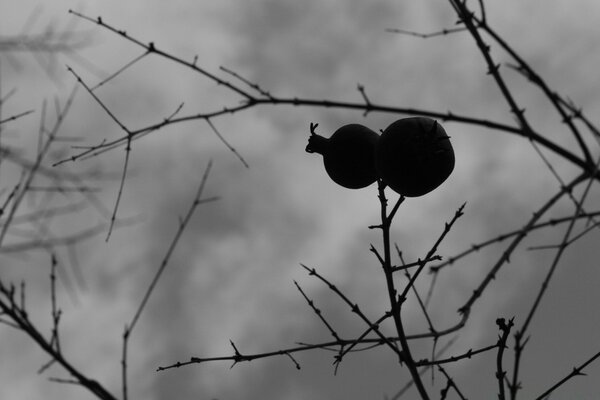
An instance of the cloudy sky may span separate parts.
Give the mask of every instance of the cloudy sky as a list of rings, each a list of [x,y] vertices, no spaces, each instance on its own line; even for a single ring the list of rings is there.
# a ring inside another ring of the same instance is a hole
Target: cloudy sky
[[[230,339],[243,354],[291,348],[296,342],[319,343],[332,338],[293,284],[295,279],[343,337],[357,336],[366,328],[328,288],[301,268],[300,263],[317,268],[375,320],[387,310],[384,278],[369,246],[380,246],[380,236],[366,227],[377,223],[379,210],[375,185],[355,192],[335,185],[326,175],[319,155],[304,153],[310,121],[326,136],[345,123],[360,123],[378,131],[403,116],[332,109],[267,105],[213,120],[217,128],[250,165],[246,169],[202,120],[176,124],[135,141],[118,216],[134,219],[135,224],[117,229],[107,244],[104,233],[78,244],[75,263],[66,248],[56,249],[62,268],[59,300],[64,312],[61,326],[63,351],[72,362],[120,397],[120,363],[123,328],[132,318],[178,227],[178,218],[186,213],[209,159],[214,162],[204,193],[221,199],[199,206],[131,338],[129,364],[130,398],[179,399],[366,399],[392,397],[410,378],[385,348],[351,354],[334,376],[333,353],[319,350],[296,355],[300,370],[285,356],[231,366],[228,361],[157,372],[155,368],[197,357],[231,355]],[[140,48],[97,26],[69,15],[68,9],[79,10],[181,58],[231,80],[218,66],[230,68],[278,96],[361,102],[358,82],[375,103],[466,115],[513,124],[512,116],[489,75],[472,39],[464,33],[425,40],[386,32],[386,27],[428,32],[453,27],[457,17],[446,2],[269,0],[129,1],[18,1],[0,0],[0,36],[47,32],[46,27],[73,29],[88,44],[76,54],[39,55],[13,51],[0,53],[1,92],[17,91],[2,107],[3,117],[33,108],[36,113],[4,127],[3,141],[33,160],[43,99],[64,101],[76,83],[64,66],[69,65],[92,86],[142,53]],[[438,252],[448,258],[477,243],[520,227],[560,186],[529,143],[513,135],[447,121],[457,159],[453,174],[439,189],[421,198],[407,200],[398,211],[392,236],[408,261],[423,257],[458,207],[467,201],[465,212]],[[486,11],[491,24],[556,88],[593,116],[598,115],[600,5],[594,0],[564,2],[513,1],[491,2]],[[569,246],[530,329],[531,337],[522,364],[523,398],[537,396],[598,350],[598,230]],[[241,99],[208,79],[163,58],[147,57],[95,92],[119,119],[133,130],[163,120],[183,103],[182,116],[236,105]],[[565,226],[532,234],[490,286],[446,355],[458,355],[496,342],[496,317],[513,317],[521,326],[553,257],[553,251],[526,251],[526,247],[557,243]],[[82,388],[48,382],[49,377],[69,378],[57,365],[40,375],[35,373],[48,358],[22,334],[5,326],[0,327],[0,398],[92,399]],[[457,312],[505,248],[500,244],[458,262],[439,276],[430,311],[435,326],[441,330],[460,320]],[[49,329],[48,253],[34,251],[24,255],[2,255],[2,280],[28,281],[28,302],[33,319]],[[79,90],[61,132],[88,145],[122,136],[122,132],[86,91]],[[551,107],[523,78],[506,68],[502,70],[536,130],[575,152],[578,148]],[[495,352],[447,366],[466,398],[495,398]],[[120,148],[96,157],[56,167],[66,171],[101,171],[106,178],[92,182],[107,210],[113,209],[125,152]],[[106,216],[91,206],[72,216],[54,219],[49,227],[55,235],[68,235],[107,220]],[[593,398],[599,391],[600,364],[585,369],[588,375],[569,382],[555,398]],[[404,314],[408,333],[420,333],[428,328],[413,298]],[[561,177],[567,181],[579,172],[570,165],[551,157]],[[0,171],[1,189],[13,186],[19,174],[7,167]],[[445,383],[438,373],[425,380],[434,398]],[[560,217],[572,213],[572,203],[562,201],[548,216]],[[47,163],[76,152],[64,142]],[[589,212],[598,209],[599,191],[595,188],[585,206]],[[82,200],[75,195],[52,197],[53,204],[62,205]],[[430,357],[432,343],[422,342],[414,358]],[[417,287],[425,292],[432,276],[424,274]],[[507,55],[493,48],[497,62],[509,61]],[[512,366],[512,349],[507,352],[505,365]],[[10,236],[7,243],[19,243],[20,236]],[[24,206],[37,207],[35,198]]]

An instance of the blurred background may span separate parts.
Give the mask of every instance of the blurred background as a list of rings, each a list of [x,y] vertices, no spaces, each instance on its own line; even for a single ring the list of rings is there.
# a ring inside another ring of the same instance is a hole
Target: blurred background
[[[318,108],[264,105],[213,120],[219,131],[250,165],[246,168],[202,120],[171,125],[133,142],[129,170],[117,216],[134,222],[116,229],[106,243],[107,228],[71,247],[57,246],[62,350],[72,363],[120,397],[122,337],[190,204],[209,159],[214,162],[203,194],[221,199],[199,206],[133,333],[129,347],[129,398],[180,399],[367,399],[393,397],[411,378],[385,347],[348,355],[334,376],[334,352],[319,350],[295,354],[300,370],[285,356],[238,364],[216,362],[159,372],[155,369],[191,358],[231,355],[230,339],[242,353],[258,353],[331,340],[331,336],[293,284],[297,281],[343,338],[353,338],[366,328],[334,293],[300,267],[300,263],[313,267],[343,290],[373,320],[387,311],[385,280],[369,247],[382,243],[378,232],[366,228],[378,222],[379,208],[376,185],[355,192],[335,185],[326,175],[319,155],[305,153],[310,121],[319,123],[318,132],[327,137],[343,124],[360,123],[378,132],[403,115]],[[2,105],[2,118],[32,109],[34,113],[2,126],[2,144],[34,161],[44,100],[48,121],[55,117],[55,102],[63,105],[77,83],[67,64],[92,87],[144,52],[141,48],[108,31],[67,13],[73,8],[185,60],[232,81],[218,66],[228,67],[277,96],[362,102],[357,84],[363,84],[372,103],[466,115],[515,125],[515,121],[467,32],[424,39],[385,31],[391,27],[426,33],[454,27],[457,16],[446,2],[248,0],[162,1],[0,1],[0,97],[15,91]],[[560,186],[530,144],[519,136],[446,121],[457,158],[454,174],[439,188],[423,198],[409,199],[398,210],[392,236],[408,262],[424,256],[460,205],[466,202],[465,212],[437,252],[445,258],[521,226]],[[600,4],[592,0],[575,0],[568,3],[506,0],[487,4],[488,21],[553,87],[595,117],[600,109],[598,66],[600,62]],[[532,325],[522,364],[522,398],[539,395],[598,350],[598,229],[568,247]],[[239,104],[240,97],[196,73],[162,57],[148,56],[94,92],[122,123],[134,130],[163,120],[184,103],[180,115],[192,115]],[[529,251],[527,247],[559,243],[566,225],[532,233],[475,305],[464,330],[440,340],[438,347],[456,337],[447,357],[497,342],[496,317],[514,317],[517,327],[524,321],[555,252]],[[49,359],[26,335],[5,325],[0,326],[0,399],[90,399],[94,397],[79,386],[50,382],[48,378],[70,378],[57,364],[40,374],[36,373]],[[68,236],[107,222],[116,200],[125,154],[122,147],[95,157],[54,167],[58,172],[84,172],[101,206],[88,206],[65,217],[54,217],[46,228],[55,236]],[[429,312],[438,330],[459,322],[458,311],[507,246],[498,243],[452,265],[439,275]],[[78,153],[71,145],[91,145],[120,137],[124,133],[91,96],[80,87],[59,134],[77,141],[59,141],[44,166]],[[49,288],[50,255],[41,249],[0,255],[0,278],[6,282],[27,282],[27,303],[32,319],[48,333],[51,326]],[[501,69],[536,131],[577,153],[576,142],[541,93],[513,70]],[[446,366],[466,398],[491,398],[497,395],[494,351]],[[558,391],[553,398],[594,398],[599,392],[600,365],[594,364]],[[21,35],[67,38],[72,45],[69,51],[47,53],[10,42]],[[74,192],[38,195],[24,202],[22,213],[46,205],[69,205],[85,199]],[[408,334],[427,331],[427,323],[413,298],[404,313]],[[4,160],[0,169],[0,188],[13,187],[21,170]],[[546,151],[558,174],[567,182],[580,171]],[[425,380],[434,398],[446,382],[438,372]],[[574,206],[564,200],[547,217],[570,216]],[[416,359],[431,357],[431,341],[416,344]],[[589,212],[598,209],[598,188],[593,189],[585,206]],[[433,276],[425,273],[416,286],[425,293]],[[511,60],[494,45],[491,52],[499,63]],[[9,234],[2,246],[20,243],[24,238]],[[505,366],[511,368],[513,351],[507,350]]]

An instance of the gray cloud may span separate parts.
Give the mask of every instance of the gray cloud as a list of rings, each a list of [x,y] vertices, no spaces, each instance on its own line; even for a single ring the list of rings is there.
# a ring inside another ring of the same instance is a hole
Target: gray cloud
[[[120,334],[140,300],[195,192],[202,170],[211,157],[215,163],[205,193],[222,197],[218,202],[200,206],[154,294],[131,342],[132,393],[148,399],[180,398],[369,398],[394,394],[409,377],[385,349],[351,354],[333,377],[332,353],[321,351],[297,355],[301,371],[284,357],[238,365],[229,371],[229,363],[194,366],[156,374],[155,367],[193,356],[230,355],[229,338],[249,353],[291,347],[295,341],[328,341],[329,335],[292,284],[295,278],[344,334],[358,334],[363,327],[333,293],[297,266],[300,262],[316,268],[341,287],[374,318],[385,312],[385,297],[375,258],[368,250],[369,243],[380,244],[378,235],[365,227],[377,222],[376,188],[353,192],[336,187],[327,179],[318,156],[304,153],[309,121],[319,122],[324,136],[350,120],[381,130],[397,117],[388,115],[362,116],[357,112],[268,106],[215,121],[221,132],[251,164],[246,170],[203,123],[180,124],[134,143],[132,174],[125,188],[120,216],[143,214],[142,224],[116,231],[109,245],[100,238],[79,255],[89,287],[79,307],[66,306],[71,356],[119,393]],[[213,71],[222,63],[277,94],[361,101],[355,84],[364,83],[373,101],[481,116],[495,120],[512,121],[468,35],[422,40],[383,32],[388,26],[426,31],[451,26],[454,20],[449,7],[424,4],[412,6],[387,2],[232,1],[170,4],[132,2],[127,10],[116,4],[99,4],[91,11],[142,38],[190,59],[195,55]],[[399,210],[393,236],[408,259],[421,258],[459,205],[468,200],[466,212],[440,250],[445,258],[480,241],[517,227],[558,186],[528,144],[514,137],[447,122],[458,155],[457,168],[447,184],[426,198],[407,201]],[[595,235],[576,244],[562,263],[533,327],[531,350],[527,357],[523,397],[534,395],[589,356],[597,327],[593,300],[583,294],[594,294]],[[489,5],[489,17],[550,80],[592,109],[598,105],[593,89],[594,35],[585,32],[598,24],[573,22],[575,6],[544,8],[537,26],[531,25],[532,4]],[[158,59],[149,59],[100,94],[131,126],[155,122],[186,101],[185,113],[217,108],[233,100],[218,89]],[[495,279],[450,355],[497,340],[496,316],[514,317],[521,323],[544,275],[552,254],[522,250]],[[440,328],[458,320],[456,311],[501,253],[500,245],[451,266],[439,279],[431,313]],[[484,398],[495,392],[494,355],[489,354],[448,367],[469,398]],[[86,94],[80,94],[68,133],[82,131],[95,141],[121,133]],[[24,339],[0,329],[22,352],[1,354],[26,361],[13,367],[28,383],[0,389],[1,397],[25,397],[26,389],[47,395],[49,383],[31,377],[38,355]],[[526,103],[539,131],[561,139],[557,121],[522,78],[506,71],[506,75]],[[99,46],[86,50],[93,62],[110,71],[139,53],[102,31]],[[559,393],[567,398],[594,394],[593,379],[582,377]],[[118,150],[91,161],[119,173],[124,152]],[[42,81],[43,74],[31,70],[16,80],[22,93],[34,93],[31,75]],[[411,332],[426,328],[414,301],[407,313]],[[526,244],[552,243],[560,239],[560,233],[531,235]],[[113,204],[118,184],[112,181],[100,195],[109,207]],[[80,397],[76,389],[53,386],[56,398]],[[588,11],[577,18],[591,18],[594,2],[580,2]],[[15,381],[14,371],[2,371],[2,380]],[[430,356],[431,347],[419,343],[422,357]],[[557,216],[570,211],[568,203],[556,211]],[[426,290],[429,276],[424,276],[420,290]],[[568,166],[561,166],[561,174],[573,174]],[[46,287],[45,272],[38,287]],[[435,385],[444,385],[438,374]]]

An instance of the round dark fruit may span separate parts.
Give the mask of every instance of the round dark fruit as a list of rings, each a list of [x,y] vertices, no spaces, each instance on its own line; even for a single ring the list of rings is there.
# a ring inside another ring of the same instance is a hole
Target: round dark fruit
[[[330,138],[325,138],[312,132],[306,150],[310,153],[317,153],[322,154],[326,171],[332,180],[341,186],[352,189],[364,188],[377,180],[377,174],[375,168],[375,150],[379,137],[377,133],[364,126],[357,124],[347,124],[336,130]]]
[[[406,197],[417,197],[428,193],[435,189],[445,181],[454,169],[455,161],[454,152],[448,136],[442,126],[435,120],[424,117],[412,117],[398,120],[393,123],[384,130],[380,137],[376,147],[375,160],[376,169],[379,176],[392,190]]]

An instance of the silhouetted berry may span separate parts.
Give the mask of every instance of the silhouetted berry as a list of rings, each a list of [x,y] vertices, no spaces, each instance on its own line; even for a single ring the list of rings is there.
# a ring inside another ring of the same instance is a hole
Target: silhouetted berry
[[[359,124],[349,124],[341,127],[328,139],[314,133],[310,136],[306,151],[310,153],[317,153],[322,154],[325,168],[328,174],[334,182],[346,188],[357,189],[368,186],[377,180],[374,157],[376,145],[379,137],[377,133]]]
[[[379,176],[390,188],[398,193],[407,197],[414,197],[421,196],[435,189],[449,177],[455,165],[455,158],[453,149],[448,136],[442,126],[435,120],[423,117],[412,117],[398,120],[388,126],[380,136],[376,149],[376,169]]]

